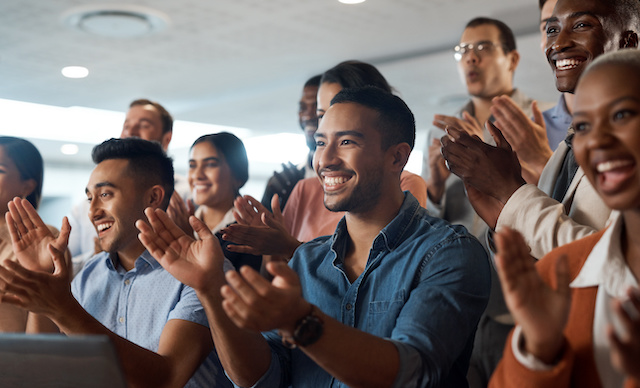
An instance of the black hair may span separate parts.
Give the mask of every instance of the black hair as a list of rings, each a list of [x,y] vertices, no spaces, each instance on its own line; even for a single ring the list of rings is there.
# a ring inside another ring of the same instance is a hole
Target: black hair
[[[248,179],[248,160],[245,147],[243,143],[239,138],[232,134],[227,132],[220,132],[220,133],[204,135],[200,137],[192,144],[191,148],[200,143],[207,142],[214,146],[216,150],[222,154],[233,176],[240,184],[236,191],[246,183]]]
[[[133,137],[118,139],[114,138],[107,140],[93,148],[92,153],[92,157],[93,161],[96,165],[106,160],[117,159],[123,159],[128,161],[127,170],[128,175],[133,177],[139,186],[146,189],[156,185],[160,185],[164,188],[165,194],[160,208],[166,210],[174,190],[174,172],[172,159],[166,155],[159,143]]]
[[[162,124],[162,133],[164,134],[172,132],[173,124],[173,119],[170,113],[160,104],[154,101],[146,99],[137,99],[130,103],[129,107],[131,108],[135,106],[142,106],[151,105],[157,110],[160,115],[161,120]]]
[[[355,60],[350,60],[342,62],[330,69],[324,72],[321,79],[321,83],[334,83],[338,84],[343,88],[352,88],[368,86],[375,86],[389,93],[393,90],[384,77],[373,65]]]
[[[548,0],[539,0],[539,8],[541,11],[544,5]]]
[[[319,87],[319,86],[321,82],[322,75],[318,74],[320,75],[316,75],[307,80],[304,85],[304,88],[312,86]]]
[[[402,99],[382,89],[372,86],[366,86],[358,88],[346,88],[341,90],[331,101],[331,105],[342,103],[355,103],[367,107],[376,111],[379,117],[378,124],[379,129],[382,134],[382,145],[384,150],[391,146],[400,143],[407,143],[413,149],[415,142],[415,121],[413,113]]]
[[[33,207],[37,209],[42,195],[43,177],[43,160],[41,155],[37,148],[30,142],[21,138],[6,136],[0,136],[0,143],[8,157],[13,161],[19,171],[21,180],[24,181],[31,179],[35,181],[36,185],[31,193],[27,195],[26,199],[30,202]]]
[[[640,33],[640,1],[636,0],[615,0],[611,2],[614,9],[614,17],[620,26],[622,31],[631,30],[636,33]]]
[[[499,20],[491,18],[485,17],[477,17],[468,22],[464,29],[469,28],[477,27],[483,25],[493,25],[498,29],[499,33],[499,37],[503,50],[506,54],[512,51],[516,50],[516,43],[514,35],[512,29],[503,22]]]

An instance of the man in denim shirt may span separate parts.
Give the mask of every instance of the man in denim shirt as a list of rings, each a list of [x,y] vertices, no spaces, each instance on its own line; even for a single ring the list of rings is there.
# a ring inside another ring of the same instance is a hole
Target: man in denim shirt
[[[270,283],[248,267],[223,274],[221,249],[203,224],[192,218],[192,225],[202,238],[198,242],[181,232],[162,211],[149,209],[146,213],[151,225],[139,221],[140,239],[154,257],[172,274],[195,289],[208,315],[215,345],[226,373],[237,386],[274,387],[373,386],[420,387],[464,387],[475,327],[487,301],[489,290],[489,269],[486,255],[480,244],[461,227],[430,217],[411,194],[400,191],[400,176],[414,144],[415,130],[413,115],[401,99],[377,88],[344,89],[334,98],[315,135],[317,147],[314,159],[314,168],[323,186],[325,207],[333,211],[346,211],[333,236],[321,237],[303,245],[297,250],[288,266],[280,262],[269,262],[266,267],[274,277]]]

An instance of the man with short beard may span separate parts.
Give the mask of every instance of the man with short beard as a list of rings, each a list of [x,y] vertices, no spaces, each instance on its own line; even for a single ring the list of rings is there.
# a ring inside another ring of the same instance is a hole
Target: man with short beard
[[[227,374],[239,387],[344,387],[348,386],[447,387],[464,387],[475,327],[487,301],[489,289],[489,268],[485,252],[478,242],[463,228],[429,216],[411,193],[400,190],[400,177],[415,140],[415,124],[412,113],[400,98],[374,87],[341,90],[333,99],[315,135],[317,146],[313,166],[321,181],[326,208],[347,211],[332,236],[323,236],[300,246],[289,263],[269,262],[266,267],[274,279],[270,282],[248,267],[222,274],[223,257],[217,242],[204,225],[194,218],[190,221],[202,239],[197,241],[181,232],[162,211],[146,211],[150,224],[138,222],[141,240],[158,261],[177,278],[195,289],[207,312],[215,345]]]

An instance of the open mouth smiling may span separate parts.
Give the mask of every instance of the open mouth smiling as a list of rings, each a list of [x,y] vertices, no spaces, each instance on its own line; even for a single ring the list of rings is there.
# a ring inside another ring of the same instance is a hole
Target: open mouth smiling
[[[620,168],[629,166],[633,164],[633,162],[629,160],[609,160],[607,161],[601,162],[596,165],[596,169],[598,173],[601,173],[611,171]]]
[[[556,69],[561,71],[564,70],[569,70],[577,68],[580,65],[586,61],[585,59],[569,58],[565,59],[560,59],[555,61],[555,65]]]
[[[339,187],[348,181],[353,177],[349,176],[346,176],[342,175],[340,176],[324,176],[323,179],[325,189],[331,190],[335,189]]]
[[[105,223],[98,224],[97,223],[96,228],[98,231],[98,233],[100,233],[106,230],[111,228],[114,224],[113,222],[107,222]]]

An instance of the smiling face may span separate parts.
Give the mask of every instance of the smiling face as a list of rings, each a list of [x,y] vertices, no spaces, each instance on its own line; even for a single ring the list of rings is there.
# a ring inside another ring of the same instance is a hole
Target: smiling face
[[[596,190],[609,208],[621,210],[640,207],[640,77],[635,69],[629,66],[606,64],[592,70],[581,79],[576,90],[573,121],[576,132],[573,142],[575,158]]]
[[[143,212],[148,203],[146,190],[142,190],[136,179],[128,174],[127,169],[129,161],[125,159],[108,159],[98,164],[93,171],[86,189],[87,197],[90,203],[89,216],[97,231],[101,246],[107,252],[135,258],[143,252],[144,248],[137,238],[138,232],[134,224],[137,219],[146,219]]]
[[[489,24],[485,24],[474,27],[469,27],[465,29],[460,40],[460,46],[471,44],[475,46],[482,42],[489,48],[477,53],[472,50],[463,55],[458,64],[458,70],[461,80],[465,84],[470,95],[482,98],[490,98],[511,92],[513,75],[518,62],[518,55],[516,51],[505,54],[500,41],[500,32],[496,26]]]
[[[136,137],[150,141],[155,141],[161,144],[162,148],[166,151],[171,139],[171,132],[163,133],[163,126],[160,113],[153,105],[136,105],[131,107],[127,113],[120,138]]]
[[[322,185],[324,192],[324,203],[326,208],[332,211],[347,211],[351,213],[363,213],[372,210],[379,201],[381,193],[381,184],[385,171],[385,161],[387,152],[382,149],[382,139],[380,131],[376,128],[378,115],[376,111],[354,103],[340,103],[332,106],[328,109],[315,136],[316,140],[316,151],[314,156],[313,165]]]
[[[8,155],[3,146],[0,146],[0,214],[2,217],[2,222],[4,222],[4,214],[8,211],[7,204],[15,197],[26,197],[35,187],[35,182],[33,179],[23,180],[22,179],[19,171],[13,160]]]
[[[551,17],[556,4],[557,4],[557,0],[547,0],[544,4],[541,10],[540,15],[540,25],[539,25],[541,36],[541,40],[540,47],[543,54],[545,54],[547,44],[547,40],[546,27],[548,21]]]
[[[222,153],[218,152],[216,148],[209,141],[203,141],[193,146],[190,152],[188,178],[189,184],[192,190],[192,195],[195,203],[199,205],[227,210],[233,205],[233,201],[238,191],[239,185],[237,181],[233,176],[231,170]]]
[[[620,48],[622,34],[621,27],[614,21],[614,11],[608,2],[593,0],[558,0],[552,16],[548,21],[546,31],[547,35],[546,56],[556,77],[556,85],[558,90],[562,92],[574,92],[579,77],[589,63],[599,55]]]

